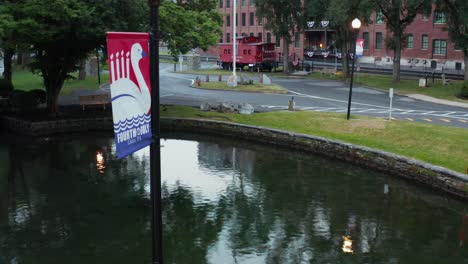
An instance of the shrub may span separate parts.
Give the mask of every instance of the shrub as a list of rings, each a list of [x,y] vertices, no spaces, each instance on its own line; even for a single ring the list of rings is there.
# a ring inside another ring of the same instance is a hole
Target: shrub
[[[38,105],[38,101],[34,93],[20,90],[14,90],[9,94],[10,104],[13,108],[13,110],[21,112],[30,112],[36,110]]]
[[[468,99],[468,81],[465,81],[461,88],[461,97],[464,98]]]
[[[37,104],[41,104],[46,103],[46,92],[44,90],[38,89],[34,89],[28,92],[31,93],[34,98],[36,98]]]
[[[12,83],[6,79],[2,78],[0,78],[0,97],[8,97],[9,94],[14,88]]]

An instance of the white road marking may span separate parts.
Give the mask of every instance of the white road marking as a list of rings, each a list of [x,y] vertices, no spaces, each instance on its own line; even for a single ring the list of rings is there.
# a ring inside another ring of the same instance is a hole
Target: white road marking
[[[161,97],[165,97],[174,96],[174,94],[166,94],[164,95],[159,96]]]
[[[448,116],[457,112],[450,112],[446,113],[439,116]]]
[[[321,97],[304,94],[289,90],[289,92],[302,97],[312,98],[317,99],[331,101],[335,102],[346,103],[347,105],[348,101],[346,100],[340,100],[328,98]],[[381,108],[388,108],[385,106],[380,106],[376,105],[368,104],[353,102],[353,105],[360,105],[372,107]]]

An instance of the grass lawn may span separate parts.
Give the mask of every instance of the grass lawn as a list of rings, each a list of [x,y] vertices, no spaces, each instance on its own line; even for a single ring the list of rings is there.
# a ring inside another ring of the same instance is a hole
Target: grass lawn
[[[267,85],[259,84],[257,83],[245,85],[240,84],[236,87],[228,87],[226,82],[219,82],[201,82],[201,86],[193,85],[194,88],[206,89],[221,90],[235,91],[246,92],[269,93],[288,93],[287,89],[275,84]]]
[[[14,71],[13,74],[13,84],[16,89],[23,90],[27,91],[35,89],[44,89],[42,78],[40,75],[32,73],[28,71]],[[65,95],[71,93],[75,89],[97,89],[99,86],[97,77],[88,77],[84,80],[72,79],[65,81],[64,85],[61,91],[61,95]],[[101,84],[109,82],[109,74],[101,74]],[[72,75],[77,77],[78,73]]]
[[[441,80],[439,79],[432,84],[428,78],[429,87],[419,87],[419,79],[403,79],[398,83],[393,83],[391,77],[392,76],[385,76],[375,75],[361,74],[359,77],[359,84],[388,90],[390,88],[394,88],[395,92],[403,94],[422,94],[433,97],[443,99],[455,101],[468,102],[468,100],[464,100],[459,97],[463,83],[463,81],[459,81],[451,80],[449,85],[443,85]]]
[[[352,116],[351,120],[347,121],[344,114],[326,113],[304,111],[292,112],[279,112],[257,113],[251,115],[225,114],[214,112],[202,112],[193,107],[165,107],[161,116],[200,118],[233,122],[237,123],[262,126],[313,135],[342,141],[373,148],[413,158],[429,163],[447,168],[464,174],[468,166],[468,129],[457,128],[403,121],[388,121],[381,118],[376,118],[360,116]]]

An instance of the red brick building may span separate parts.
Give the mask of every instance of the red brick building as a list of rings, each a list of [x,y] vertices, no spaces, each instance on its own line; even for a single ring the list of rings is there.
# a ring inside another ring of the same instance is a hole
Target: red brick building
[[[447,69],[460,70],[464,69],[463,52],[455,47],[448,37],[448,33],[442,29],[445,27],[445,18],[444,14],[433,9],[431,14],[417,16],[412,24],[406,28],[407,40],[407,47],[402,50],[401,65],[420,67],[430,67],[438,69]],[[306,26],[304,32],[298,32],[293,38],[289,51],[291,56],[297,56],[302,59],[309,60],[334,60],[335,56],[333,24],[326,21],[310,21]],[[372,24],[361,27],[358,37],[364,39],[364,54],[359,60],[364,63],[373,63],[377,65],[392,65],[393,51],[386,48],[385,41],[387,34],[387,30],[381,14],[375,13],[371,16]],[[271,32],[264,29],[262,21],[258,21],[255,12],[255,0],[238,0],[237,7],[237,36],[257,36],[266,42],[274,42],[278,53],[282,52],[283,41],[278,38]],[[218,10],[223,17],[222,34],[219,41],[223,43],[228,43],[232,42],[233,25],[233,0],[218,0]],[[213,47],[205,53],[211,55],[218,55],[217,47]]]

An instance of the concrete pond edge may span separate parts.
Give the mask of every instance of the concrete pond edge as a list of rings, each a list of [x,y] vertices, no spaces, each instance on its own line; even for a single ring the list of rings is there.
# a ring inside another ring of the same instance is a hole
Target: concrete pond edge
[[[433,165],[417,160],[379,150],[315,136],[264,127],[232,123],[230,122],[185,118],[161,118],[161,127],[167,131],[179,131],[188,132],[205,133],[223,136],[229,136],[261,143],[285,147],[305,152],[320,154],[383,172],[387,174],[394,175],[443,191],[464,199],[468,199],[468,176],[442,167]]]
[[[345,161],[392,175],[396,175],[414,182],[419,183],[464,199],[468,201],[468,176],[442,167],[433,165],[417,160],[379,150],[315,136],[275,129],[258,126],[240,124],[222,121],[217,121],[202,119],[161,117],[161,128],[165,131],[200,133],[233,137],[266,144],[284,147],[304,152],[315,153]],[[32,122],[4,116],[0,120],[0,126],[16,133],[28,136],[48,136],[52,134],[91,131],[112,131],[113,125],[111,117],[80,118],[67,120]]]

